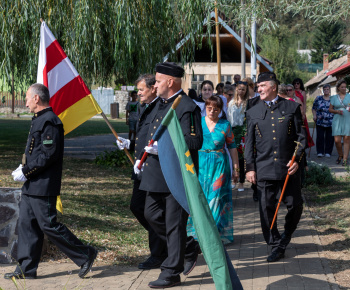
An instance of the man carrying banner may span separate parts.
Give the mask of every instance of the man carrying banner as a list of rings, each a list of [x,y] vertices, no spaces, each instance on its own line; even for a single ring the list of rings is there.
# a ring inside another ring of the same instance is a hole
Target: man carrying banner
[[[168,187],[160,166],[157,149],[157,146],[144,148],[149,154],[143,168],[140,190],[147,191],[145,207],[145,216],[150,225],[161,238],[167,242],[167,257],[161,265],[161,273],[158,279],[149,283],[150,288],[165,288],[172,287],[181,283],[180,274],[182,271],[186,275],[192,270],[196,262],[199,250],[198,243],[191,238],[187,239],[186,226],[188,215],[186,211],[182,208],[171,193]],[[161,63],[156,66],[156,81],[157,95],[161,98],[155,109],[156,113],[150,124],[146,139],[148,144],[161,122],[163,118],[166,114],[177,97],[182,94],[182,99],[176,110],[183,134],[193,160],[196,169],[198,172],[198,151],[201,147],[203,142],[202,129],[200,123],[200,110],[195,104],[181,89],[181,76],[182,78],[185,70],[174,63]],[[134,170],[137,171],[139,160],[135,164]],[[185,253],[186,247],[186,263],[184,267]],[[182,176],[173,176],[174,180]]]
[[[49,106],[50,95],[46,86],[36,83],[29,88],[26,95],[26,105],[34,115],[32,122],[22,163],[12,174],[15,181],[25,182],[22,188],[22,195],[19,209],[18,230],[18,266],[14,272],[5,274],[5,279],[33,279],[37,277],[37,270],[40,259],[45,234],[54,244],[80,267],[79,277],[83,278],[89,271],[97,255],[97,250],[90,246],[85,245],[64,225],[57,221],[56,200],[60,193],[64,145],[64,132],[62,123]]]
[[[155,76],[150,74],[145,74],[140,76],[135,82],[138,90],[137,94],[139,97],[142,104],[138,106],[138,120],[136,126],[135,158],[134,160],[141,159],[142,155],[144,152],[144,148],[147,144],[146,141],[147,133],[149,129],[149,125],[156,113],[155,107],[159,100],[156,93],[156,88],[154,88],[155,82]],[[158,236],[149,224],[144,215],[145,204],[145,200],[147,192],[139,189],[141,181],[142,174],[135,174],[133,171],[132,178],[134,180],[133,193],[131,199],[130,208],[133,213],[142,226],[148,231],[149,237],[149,245],[151,256],[145,261],[138,265],[138,269],[152,269],[159,268],[167,255],[166,242],[159,237]],[[118,148],[122,151],[125,147],[129,150],[130,140],[119,137],[117,141]]]
[[[293,233],[296,229],[302,213],[303,205],[301,194],[301,185],[299,165],[303,151],[301,147],[305,145],[305,138],[302,132],[302,118],[300,109],[298,104],[277,96],[278,80],[273,72],[264,72],[258,76],[258,91],[261,99],[253,100],[246,112],[247,130],[245,149],[245,156],[246,176],[248,181],[257,185],[259,202],[260,219],[263,233],[266,243],[272,247],[272,254],[267,258],[267,262],[274,262],[283,258],[286,248],[290,241]],[[288,171],[291,178],[286,188],[283,200],[288,210],[285,220],[284,231],[280,236],[276,222],[270,231],[278,200],[278,196],[283,187]],[[296,145],[295,140],[303,145],[297,149],[295,162],[291,165],[291,161]]]

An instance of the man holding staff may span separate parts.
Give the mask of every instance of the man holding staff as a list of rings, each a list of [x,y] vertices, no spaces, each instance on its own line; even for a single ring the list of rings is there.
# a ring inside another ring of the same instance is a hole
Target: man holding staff
[[[137,95],[139,96],[141,103],[138,108],[138,120],[136,126],[135,155],[135,161],[142,158],[144,151],[144,147],[147,146],[146,139],[150,123],[153,119],[156,113],[155,108],[159,100],[156,93],[155,82],[155,76],[151,74],[140,75],[135,82],[138,90]],[[133,192],[130,205],[130,209],[142,226],[148,231],[149,245],[151,256],[145,261],[138,265],[138,269],[152,269],[159,268],[167,255],[166,242],[161,239],[150,226],[144,216],[145,200],[147,192],[139,189],[141,181],[142,174],[135,174],[133,171],[132,178],[134,181]],[[120,151],[125,148],[129,149],[130,140],[119,137],[120,138],[116,142]]]
[[[260,95],[260,99],[249,105],[246,112],[247,132],[245,147],[245,165],[247,181],[257,184],[261,225],[266,243],[272,247],[272,253],[267,257],[267,262],[275,262],[284,257],[285,250],[291,239],[293,233],[296,229],[302,213],[303,205],[301,194],[301,185],[299,165],[305,146],[305,138],[302,132],[302,117],[299,104],[282,98],[277,95],[279,81],[273,72],[264,72],[258,76],[258,91]],[[288,212],[285,218],[284,232],[280,236],[276,221],[270,231],[270,229],[278,201],[278,196],[283,187],[288,172],[290,177],[284,193],[283,200],[287,207]],[[296,153],[295,163],[290,162],[296,147],[295,141],[301,143]]]
[[[163,175],[160,165],[156,146],[148,147],[144,148],[149,154],[143,166],[142,178],[140,188],[142,190],[147,191],[145,206],[145,217],[158,236],[167,243],[167,257],[161,265],[161,273],[158,279],[149,283],[149,287],[154,288],[166,288],[175,286],[181,284],[180,273],[182,272],[186,275],[192,270],[196,262],[199,250],[198,243],[191,238],[187,239],[186,226],[188,215],[187,213],[176,200],[170,191]],[[149,143],[156,130],[178,96],[182,95],[181,101],[176,109],[176,113],[179,120],[184,137],[191,154],[195,166],[198,173],[198,150],[202,147],[203,137],[200,120],[201,116],[199,107],[186,95],[181,88],[181,79],[184,74],[184,70],[176,64],[167,62],[156,65],[156,82],[157,94],[160,99],[155,109],[156,113],[150,124],[146,140]],[[136,171],[140,160],[137,160],[134,167]],[[182,178],[177,175],[172,178]]]

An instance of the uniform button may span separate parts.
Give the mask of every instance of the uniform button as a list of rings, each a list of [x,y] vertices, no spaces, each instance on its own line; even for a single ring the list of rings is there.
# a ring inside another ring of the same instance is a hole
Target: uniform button
[[[144,164],[147,166],[148,166],[148,163]]]
[[[273,133],[275,133],[275,130],[273,130]]]
[[[274,161],[277,161],[277,158],[275,158]]]
[[[274,151],[274,154],[277,154],[277,151]]]
[[[273,137],[273,140],[276,140],[276,137]]]
[[[159,122],[159,119],[157,119],[156,122]]]
[[[272,126],[275,126],[275,124],[272,124]]]
[[[137,157],[134,157],[135,160],[137,160]]]
[[[271,117],[271,119],[274,119],[274,117]]]
[[[275,111],[271,111],[272,115],[274,112]]]
[[[136,137],[136,140],[138,140],[138,137]]]
[[[148,143],[150,143],[150,140],[148,140]]]
[[[169,102],[167,101],[163,102],[166,104]]]
[[[154,126],[154,129],[156,129],[156,126]]]
[[[153,136],[153,133],[151,133],[151,136]]]

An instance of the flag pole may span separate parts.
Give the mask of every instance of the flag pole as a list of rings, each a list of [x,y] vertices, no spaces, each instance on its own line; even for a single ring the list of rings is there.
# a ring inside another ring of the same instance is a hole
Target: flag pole
[[[108,119],[104,113],[105,112],[101,112],[101,115],[105,121],[115,137],[120,141],[119,138],[118,134],[116,132],[112,126]],[[132,157],[129,152],[125,147],[124,150],[124,151],[127,156],[132,164],[133,166],[134,164],[134,162]]]

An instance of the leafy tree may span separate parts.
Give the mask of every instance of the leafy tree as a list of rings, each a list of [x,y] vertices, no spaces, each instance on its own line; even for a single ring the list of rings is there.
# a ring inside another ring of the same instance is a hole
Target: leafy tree
[[[312,44],[314,50],[311,54],[313,63],[323,63],[323,54],[326,53],[331,54],[339,50],[339,45],[342,44],[343,38],[343,31],[344,27],[343,23],[338,22],[329,24],[330,23],[320,23],[314,33],[314,36]]]

